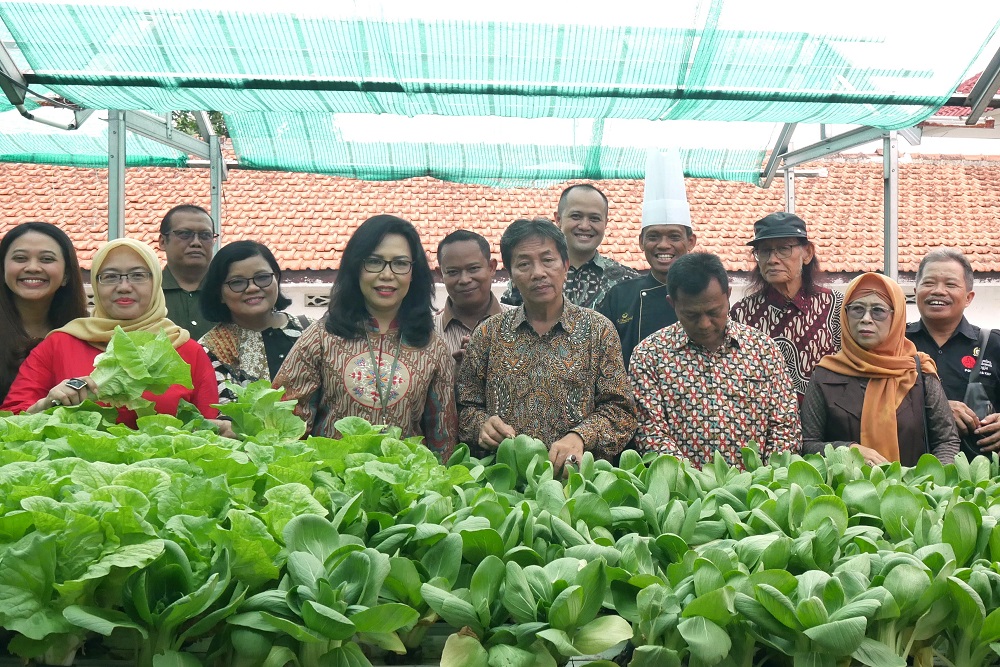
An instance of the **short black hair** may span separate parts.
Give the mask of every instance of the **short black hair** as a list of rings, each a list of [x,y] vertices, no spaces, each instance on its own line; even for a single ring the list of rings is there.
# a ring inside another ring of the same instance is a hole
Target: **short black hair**
[[[183,204],[171,208],[164,216],[160,224],[159,234],[165,235],[171,231],[171,220],[174,215],[178,213],[203,214],[208,217],[211,222],[212,219],[211,214],[200,206],[188,204]]]
[[[542,218],[523,218],[514,221],[505,230],[500,240],[501,256],[505,269],[510,273],[513,252],[517,245],[530,238],[550,239],[554,241],[560,256],[564,263],[569,261],[567,242],[564,234],[555,223],[550,220]]]
[[[402,235],[408,243],[413,262],[410,286],[397,314],[402,340],[406,345],[421,348],[429,343],[433,329],[432,299],[433,293],[433,277],[418,232],[410,222],[394,215],[376,215],[363,222],[347,242],[331,294],[325,327],[330,334],[351,340],[365,337],[369,314],[360,288],[360,277],[363,264],[388,234]]]
[[[938,262],[949,261],[958,263],[962,268],[967,291],[972,291],[974,287],[974,273],[970,262],[961,250],[949,247],[941,247],[928,252],[920,262],[915,278],[915,282],[919,284],[921,277],[925,270],[928,264]]]
[[[705,252],[695,252],[686,254],[674,260],[667,273],[667,288],[670,298],[675,301],[681,292],[688,296],[692,296],[700,294],[708,288],[712,279],[717,280],[723,292],[729,292],[729,280],[728,275],[719,257],[713,254]]]
[[[464,229],[460,229],[452,232],[445,236],[439,243],[437,249],[437,259],[439,267],[441,263],[440,257],[443,248],[450,244],[467,241],[473,241],[477,243],[485,258],[490,260],[491,252],[490,245],[486,238],[475,232]]]
[[[609,209],[609,201],[606,195],[598,188],[594,185],[589,183],[578,184],[572,185],[564,189],[560,196],[557,207],[557,215],[561,216],[565,207],[565,202],[571,192],[576,189],[580,189],[593,191],[599,194],[604,201],[607,216]]]
[[[228,323],[233,321],[231,312],[222,299],[222,291],[230,266],[236,262],[259,256],[265,259],[275,276],[278,288],[278,294],[275,306],[275,310],[282,310],[291,305],[292,301],[281,292],[281,270],[272,252],[263,244],[249,240],[241,240],[229,244],[220,249],[211,262],[204,278],[199,298],[202,313],[209,321]]]

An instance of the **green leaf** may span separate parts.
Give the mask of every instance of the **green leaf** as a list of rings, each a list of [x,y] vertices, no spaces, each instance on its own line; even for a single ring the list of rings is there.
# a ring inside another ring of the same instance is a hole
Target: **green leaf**
[[[825,651],[837,656],[845,656],[850,655],[859,648],[864,637],[868,621],[863,617],[854,617],[831,622],[804,629],[804,633]]]
[[[356,627],[352,621],[335,610],[329,607],[307,599],[302,605],[301,611],[303,620],[307,628],[319,633],[331,640],[342,641],[349,639],[356,631]]]
[[[897,655],[885,644],[870,638],[864,638],[856,650],[850,655],[857,661],[869,667],[905,667],[907,664],[905,658]]]
[[[163,653],[152,656],[152,663],[153,667],[202,667],[202,664],[193,654],[169,650]]]
[[[687,618],[701,616],[720,626],[725,626],[732,620],[735,613],[734,603],[735,599],[735,589],[730,586],[724,586],[699,596],[686,605],[682,613],[682,617]]]
[[[295,517],[308,514],[324,517],[328,516],[328,510],[312,496],[310,489],[303,484],[295,483],[290,483],[273,487],[265,492],[264,497],[267,502],[260,512],[272,535],[281,536],[287,524]]]
[[[978,506],[969,502],[958,502],[948,508],[943,521],[942,530],[942,540],[951,546],[955,554],[957,566],[964,566],[976,550],[977,538],[983,519],[982,514]]]
[[[96,356],[91,377],[98,386],[98,398],[115,406],[141,407],[149,402],[140,397],[145,390],[160,395],[175,384],[192,389],[191,367],[180,357],[166,334],[143,331],[125,332],[121,327],[117,327],[104,352]]]
[[[754,586],[755,596],[761,605],[777,620],[783,625],[791,629],[799,631],[803,629],[796,616],[794,608],[788,597],[779,590],[768,584],[759,584]]]
[[[547,650],[543,650],[545,656],[549,656],[548,662],[541,660],[531,652],[514,646],[499,644],[490,647],[488,653],[488,663],[489,667],[535,667],[539,665],[543,665],[550,664],[555,667],[555,663],[551,659]]]
[[[882,496],[880,506],[880,514],[886,531],[893,540],[899,542],[912,535],[912,529],[917,517],[922,509],[926,508],[926,503],[922,498],[917,496],[916,492],[908,487],[900,484],[892,484],[885,489]]]
[[[732,643],[728,634],[720,627],[706,618],[700,617],[682,619],[678,624],[678,631],[689,647],[692,656],[705,663],[711,665],[718,663],[728,655],[732,647]]]
[[[575,647],[566,632],[550,627],[538,632],[536,636],[551,643],[559,655],[569,657],[583,655],[581,651]]]
[[[501,557],[505,554],[503,541],[498,532],[491,528],[477,530],[464,530],[460,533],[462,541],[464,558],[470,563],[479,563],[488,556]]]
[[[551,604],[548,616],[549,622],[554,628],[568,632],[574,631],[584,602],[584,591],[582,587],[575,585],[567,588],[558,594]]]
[[[488,653],[476,636],[459,632],[448,636],[441,657],[440,667],[488,667]]]
[[[660,646],[640,646],[635,649],[632,660],[629,663],[629,667],[681,667],[680,657],[676,650]]]
[[[428,606],[433,610],[446,622],[456,629],[468,627],[478,636],[483,636],[484,629],[474,608],[470,603],[449,592],[428,584],[422,584],[421,593]]]
[[[814,498],[807,507],[801,527],[802,530],[818,530],[824,518],[830,518],[836,527],[839,534],[843,533],[848,525],[848,508],[842,499],[831,495],[825,495]]]
[[[371,663],[357,644],[353,643],[347,643],[333,649],[322,656],[319,663],[325,667],[372,667]]]
[[[505,586],[502,603],[517,623],[524,623],[537,621],[536,599],[529,586],[524,571],[517,563],[507,562],[506,567]]]
[[[408,605],[397,603],[384,603],[350,614],[349,619],[354,625],[357,632],[372,633],[390,633],[414,625],[419,619],[419,613]]]
[[[579,629],[573,638],[573,644],[582,653],[586,655],[597,655],[620,643],[633,638],[633,630],[631,625],[622,617],[615,615],[604,615],[596,618]]]
[[[147,638],[148,634],[145,628],[136,623],[124,613],[116,610],[93,607],[84,607],[76,605],[72,605],[63,610],[63,616],[71,623],[81,628],[95,632],[108,637],[117,628],[124,628],[136,630],[143,639]]]

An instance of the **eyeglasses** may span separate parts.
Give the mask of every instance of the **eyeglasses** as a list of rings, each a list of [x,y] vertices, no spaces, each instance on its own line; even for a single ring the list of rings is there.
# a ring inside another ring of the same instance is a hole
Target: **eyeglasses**
[[[113,272],[101,273],[97,274],[97,282],[102,285],[116,285],[127,279],[130,284],[146,284],[151,278],[153,273],[145,271],[133,271],[126,273],[117,273]]]
[[[754,248],[752,252],[753,256],[759,261],[766,261],[773,255],[780,259],[785,259],[789,257],[798,244],[788,244],[769,249],[767,248]]]
[[[377,257],[369,257],[364,260],[363,265],[364,270],[370,273],[381,273],[388,264],[392,273],[399,275],[403,275],[409,273],[412,269],[413,261],[405,259],[398,259],[387,260]]]
[[[206,231],[197,232],[190,230],[175,230],[177,231],[164,232],[164,236],[172,235],[176,238],[184,242],[189,242],[195,238],[195,235],[201,241],[206,243],[218,238],[219,234],[212,232],[204,232]]]
[[[866,313],[870,313],[872,320],[879,322],[885,321],[894,313],[894,309],[888,308],[883,306],[875,305],[868,307],[862,304],[857,303],[846,306],[845,310],[849,318],[856,320],[860,320],[864,318]]]
[[[229,289],[236,293],[243,293],[248,289],[251,281],[259,288],[263,289],[271,285],[275,277],[273,273],[261,273],[253,276],[252,279],[240,278],[236,278],[225,282]]]

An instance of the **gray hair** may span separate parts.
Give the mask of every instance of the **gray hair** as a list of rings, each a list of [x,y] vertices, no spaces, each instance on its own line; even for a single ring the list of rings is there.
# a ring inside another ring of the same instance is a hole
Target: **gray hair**
[[[956,262],[962,267],[967,290],[972,292],[974,284],[974,277],[973,270],[970,263],[960,249],[949,247],[941,247],[928,252],[921,261],[917,271],[915,280],[918,285],[925,270],[927,265],[935,262],[948,261]]]

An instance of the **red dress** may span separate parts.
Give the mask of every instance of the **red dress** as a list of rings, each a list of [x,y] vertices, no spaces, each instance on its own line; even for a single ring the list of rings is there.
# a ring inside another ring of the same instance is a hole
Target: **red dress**
[[[100,350],[84,341],[62,332],[57,332],[49,335],[32,351],[22,365],[0,409],[21,413],[46,396],[51,388],[69,378],[90,375],[94,368],[94,361]],[[176,349],[179,354],[191,367],[193,389],[187,389],[179,385],[172,385],[164,394],[155,395],[147,391],[142,397],[153,402],[158,414],[176,414],[180,398],[190,402],[207,418],[216,418],[219,412],[210,405],[218,402],[218,390],[212,365],[203,348],[192,338]],[[136,413],[125,408],[119,408],[118,423],[136,428]]]

